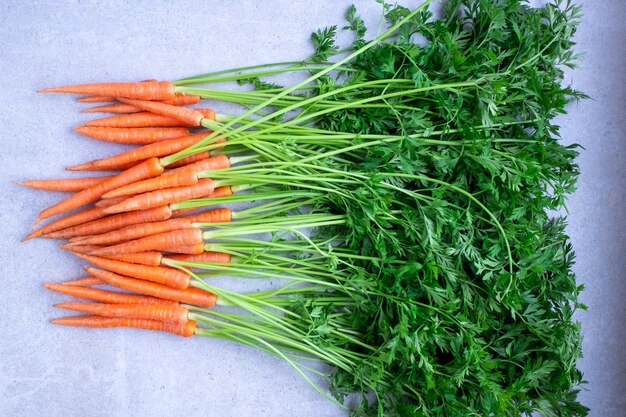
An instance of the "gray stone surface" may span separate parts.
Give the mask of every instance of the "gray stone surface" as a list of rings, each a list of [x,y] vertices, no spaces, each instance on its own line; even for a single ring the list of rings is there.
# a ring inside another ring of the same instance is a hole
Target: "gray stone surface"
[[[79,112],[82,107],[67,96],[35,94],[35,90],[44,86],[105,80],[174,79],[206,71],[248,64],[303,58],[309,49],[308,36],[314,28],[340,22],[347,2],[301,0],[217,2],[165,1],[73,1],[59,2],[3,0],[0,4],[0,129],[2,139],[0,158],[0,275],[2,279],[0,309],[0,416],[256,416],[338,416],[347,414],[318,395],[285,362],[228,342],[195,338],[183,340],[172,336],[129,330],[94,331],[54,327],[47,321],[63,314],[50,306],[66,298],[43,290],[42,282],[80,277],[82,263],[57,249],[54,242],[45,240],[18,243],[40,210],[62,198],[61,193],[43,193],[20,188],[10,181],[31,178],[58,177],[64,174],[62,167],[118,152],[122,147],[85,139],[71,132],[71,127],[89,118]],[[624,122],[625,96],[624,1],[580,1],[586,6],[584,22],[576,36],[580,50],[587,55],[580,69],[571,73],[572,84],[594,98],[569,107],[570,113],[563,121],[563,138],[585,146],[579,161],[582,169],[578,192],[570,199],[570,231],[578,257],[576,271],[588,290],[582,296],[590,311],[579,315],[585,335],[585,357],[580,363],[589,383],[581,397],[595,416],[624,416],[626,372],[626,296],[625,181],[626,126]],[[378,9],[374,1],[355,1],[375,28]]]

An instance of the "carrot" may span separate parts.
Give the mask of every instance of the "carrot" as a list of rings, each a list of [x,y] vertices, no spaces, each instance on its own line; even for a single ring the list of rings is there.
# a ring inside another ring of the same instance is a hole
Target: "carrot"
[[[76,316],[72,317],[58,318],[51,321],[54,324],[70,326],[99,328],[125,327],[168,332],[185,337],[190,337],[194,334],[197,322],[190,320],[184,323],[160,321],[156,320],[107,317],[95,316]]]
[[[21,240],[26,241],[33,238],[42,236],[48,233],[89,222],[107,216],[107,213],[104,213],[104,207],[92,207],[81,211],[67,215],[42,227],[39,229],[34,231]]]
[[[162,305],[120,304],[98,303],[73,302],[55,303],[54,307],[76,311],[95,315],[109,317],[145,319],[175,322],[185,322],[188,320],[187,316],[189,312],[186,307],[171,305]]]
[[[148,236],[192,227],[192,222],[228,222],[231,218],[231,211],[227,208],[217,208],[192,216],[185,217],[156,222],[148,222],[131,225],[109,232],[101,234],[82,237],[77,237],[70,239],[69,247],[77,245],[105,245],[138,239]]]
[[[212,307],[216,302],[217,296],[210,292],[197,288],[191,287],[183,290],[175,289],[160,284],[131,278],[119,275],[108,271],[87,267],[87,272],[105,281],[109,284],[118,288],[133,292],[151,296],[180,302],[201,307]]]
[[[81,125],[83,126],[110,127],[119,128],[159,127],[185,127],[189,125],[177,119],[148,112],[137,112],[139,113],[125,114],[92,120]],[[210,109],[196,109],[206,117],[214,119],[215,115],[214,111]]]
[[[107,198],[97,201],[95,204],[96,207],[102,207],[102,208],[111,206],[121,202],[125,200],[124,199],[128,198],[128,196],[120,196],[122,197],[111,198]]]
[[[165,300],[158,298],[147,296],[114,292],[78,286],[74,286],[65,284],[57,284],[45,283],[44,285],[47,289],[80,298],[88,299],[105,303],[124,304],[151,305],[168,305],[173,306],[178,305],[178,302],[170,300]]]
[[[78,245],[70,246],[67,244],[59,244],[58,246],[59,248],[67,250],[75,254],[88,254],[93,251],[99,249],[103,248],[105,246],[99,245]]]
[[[206,196],[213,192],[216,183],[210,179],[201,179],[196,184],[189,186],[176,187],[153,191],[135,196],[115,205],[103,209],[108,213],[116,213],[134,210],[139,210],[162,205],[200,197]]]
[[[83,113],[91,113],[100,112],[104,113],[125,114],[142,112],[143,110],[134,106],[126,104],[120,103],[114,103],[116,104],[102,105],[89,108],[83,110]]]
[[[90,276],[80,278],[63,282],[61,285],[73,286],[80,287],[90,287],[96,285],[101,285],[105,283],[105,282],[98,278]]]
[[[210,157],[210,151],[205,151],[197,154],[191,155],[173,163],[170,164],[166,167],[171,168],[176,168],[183,167],[198,161],[204,160]]]
[[[164,172],[161,176],[134,183],[106,193],[102,198],[108,198],[128,195],[139,194],[166,188],[178,187],[188,185],[193,185],[197,183],[199,179],[197,176],[197,171],[224,169],[230,167],[230,161],[228,157],[224,155],[216,155],[216,156],[197,162],[187,166]]]
[[[129,104],[147,111],[165,116],[174,118],[181,121],[190,126],[200,126],[201,120],[206,117],[200,112],[196,110],[158,102],[143,100],[135,100],[120,97],[118,100],[125,104]]]
[[[59,87],[45,88],[37,91],[45,93],[50,92],[66,93],[85,94],[105,96],[124,97],[145,100],[167,100],[175,98],[175,88],[172,82],[167,81],[159,82],[155,80],[130,83],[104,83],[84,84]]]
[[[164,128],[123,128],[101,127],[91,127],[79,126],[73,129],[77,132],[95,139],[109,142],[129,144],[141,144],[143,145],[182,137],[189,136],[189,130],[185,128],[178,128],[174,127]]]
[[[171,216],[171,211],[168,206],[161,206],[149,209],[123,213],[116,215],[103,218],[75,226],[46,234],[43,236],[49,238],[69,238],[79,236],[95,235],[119,229],[126,226],[139,223],[159,221],[167,219]],[[109,207],[105,207],[101,210],[106,211]]]
[[[99,183],[87,188],[44,210],[37,216],[36,223],[44,219],[54,215],[60,214],[99,199],[105,193],[112,190],[134,182],[160,175],[164,169],[159,163],[158,158],[151,158],[121,173]]]
[[[198,254],[203,252],[205,247],[205,243],[198,243],[191,245],[181,245],[170,247],[166,247],[162,249],[162,252],[167,252],[177,254]]]
[[[230,255],[225,253],[217,252],[206,251],[199,254],[190,254],[168,255],[162,260],[162,264],[167,265],[173,266],[173,264],[167,262],[169,260],[188,262],[209,263],[230,263],[231,259]]]
[[[112,259],[124,262],[152,266],[161,266],[162,256],[161,252],[151,251],[146,251],[142,252],[133,253],[104,256],[108,259]]]
[[[81,254],[76,255],[95,265],[110,271],[124,275],[148,281],[156,282],[173,288],[184,289],[188,287],[190,282],[190,277],[184,272],[174,268],[136,264],[98,257]]]
[[[116,101],[115,97],[110,96],[90,95],[80,97],[75,100],[79,102],[89,103],[108,102],[112,102]]]
[[[132,167],[138,163],[134,162],[132,163],[106,166],[104,167],[99,167],[88,165],[68,166],[64,168],[68,171],[124,171]],[[142,162],[143,161],[137,161]]]
[[[162,251],[171,248],[181,246],[198,245],[204,243],[201,229],[195,228],[186,228],[152,235],[115,245],[94,250],[89,254],[96,255],[108,255],[126,253],[142,252],[149,250],[157,250]]]
[[[184,149],[196,143],[208,135],[208,131],[196,134],[179,138],[161,141],[126,151],[114,156],[106,158],[90,161],[77,166],[71,167],[72,170],[100,170],[138,162],[153,157],[159,157],[169,155]]]
[[[30,180],[21,182],[17,182],[17,184],[27,187],[32,188],[53,191],[75,192],[80,191],[86,188],[99,183],[107,179],[111,178],[111,176],[103,176],[101,177],[85,177],[81,178],[59,179],[37,180]]]

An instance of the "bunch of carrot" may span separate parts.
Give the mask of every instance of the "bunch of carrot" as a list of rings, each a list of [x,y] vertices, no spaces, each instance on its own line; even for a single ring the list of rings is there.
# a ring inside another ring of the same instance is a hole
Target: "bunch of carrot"
[[[110,112],[118,115],[93,120],[77,127],[75,131],[98,140],[142,146],[118,154],[67,168],[72,171],[121,171],[113,175],[67,179],[32,180],[19,183],[26,187],[73,193],[62,201],[41,211],[34,224],[55,216],[59,217],[32,232],[23,240],[39,237],[69,239],[67,243],[59,245],[100,268],[86,267],[89,276],[60,284],[46,284],[47,289],[96,302],[68,302],[55,305],[60,308],[81,312],[87,315],[54,319],[53,323],[74,326],[99,327],[131,327],[164,331],[183,336],[193,335],[197,322],[189,319],[187,306],[210,307],[216,303],[216,296],[210,292],[191,286],[190,274],[168,265],[168,261],[229,263],[229,254],[205,251],[202,233],[196,224],[230,222],[232,214],[229,208],[218,208],[187,216],[192,209],[181,209],[176,203],[195,198],[217,198],[230,196],[234,190],[208,178],[199,178],[200,171],[222,169],[246,159],[202,152],[166,166],[161,159],[185,149],[206,137],[210,131],[189,132],[194,128],[200,128],[204,119],[216,120],[216,113],[210,109],[193,109],[182,106],[199,103],[200,97],[175,93],[173,83],[149,80],[135,83],[101,83],[42,89],[41,92],[63,92],[85,94],[77,101],[90,103],[111,102],[106,105],[89,108],[85,112]],[[91,287],[106,284],[127,292],[115,292]]]

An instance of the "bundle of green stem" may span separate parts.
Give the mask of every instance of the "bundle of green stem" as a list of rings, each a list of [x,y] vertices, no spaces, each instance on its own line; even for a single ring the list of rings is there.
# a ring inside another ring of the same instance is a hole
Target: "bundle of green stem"
[[[388,29],[371,41],[365,41],[366,26],[353,7],[348,10],[346,27],[356,35],[353,44],[341,50],[335,43],[335,26],[314,32],[315,54],[304,61],[254,66],[199,75],[174,82],[176,92],[238,103],[247,109],[240,115],[200,121],[214,132],[185,150],[159,160],[163,166],[202,152],[218,150],[224,154],[253,153],[257,159],[224,169],[200,171],[196,177],[213,179],[221,186],[245,186],[252,194],[179,202],[180,209],[251,200],[275,201],[261,210],[267,214],[228,223],[194,224],[204,229],[205,249],[232,255],[230,264],[167,260],[169,266],[193,269],[194,285],[215,293],[223,303],[246,309],[246,315],[190,306],[200,327],[195,334],[223,338],[249,345],[285,359],[325,396],[327,390],[314,384],[308,375],[317,372],[310,361],[331,364],[330,395],[341,405],[350,393],[361,398],[352,415],[407,416],[529,415],[578,416],[588,412],[576,399],[582,376],[575,365],[581,349],[580,328],[572,319],[580,289],[571,270],[574,256],[565,231],[565,218],[554,216],[574,187],[578,171],[576,146],[561,145],[554,117],[565,112],[566,104],[585,95],[562,85],[562,67],[575,65],[572,36],[579,19],[579,9],[564,0],[533,9],[520,0],[448,0],[443,7],[442,17],[434,19],[428,1],[414,10],[383,4]],[[237,277],[285,279],[287,284],[278,290],[241,294],[211,285],[210,278],[224,274]],[[306,73],[306,79],[287,88],[264,78],[294,72]],[[253,89],[226,92],[201,85],[232,80]],[[268,242],[247,237],[249,233],[270,233]],[[300,213],[284,216],[302,206]]]

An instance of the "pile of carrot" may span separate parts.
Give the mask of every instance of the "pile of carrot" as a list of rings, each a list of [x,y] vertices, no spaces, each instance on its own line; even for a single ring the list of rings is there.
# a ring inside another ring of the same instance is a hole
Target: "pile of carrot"
[[[230,209],[222,207],[191,214],[192,209],[178,209],[176,203],[195,198],[228,197],[234,190],[208,178],[199,178],[197,173],[204,170],[215,170],[229,167],[234,159],[222,154],[199,153],[166,166],[161,159],[195,144],[211,133],[200,126],[203,119],[216,119],[212,109],[193,109],[184,106],[198,103],[201,97],[175,93],[173,83],[149,80],[134,83],[106,83],[47,88],[39,91],[83,94],[77,101],[98,104],[83,111],[114,113],[115,115],[93,120],[76,127],[75,131],[93,139],[139,146],[116,155],[66,168],[71,171],[119,171],[110,175],[60,179],[31,180],[18,183],[26,187],[72,193],[67,198],[41,211],[31,232],[23,239],[42,238],[67,239],[58,246],[75,254],[94,266],[84,267],[90,276],[57,284],[45,283],[47,289],[91,302],[73,301],[56,304],[55,307],[76,312],[82,315],[53,319],[54,324],[88,327],[128,327],[163,331],[183,336],[193,336],[197,322],[189,319],[187,306],[212,307],[218,302],[215,294],[193,286],[189,272],[168,265],[168,260],[195,262],[229,263],[229,254],[206,251],[201,230],[193,225],[199,223],[230,222],[232,214]],[[39,222],[55,217],[46,224],[36,229]],[[93,288],[107,284],[111,289]]]

